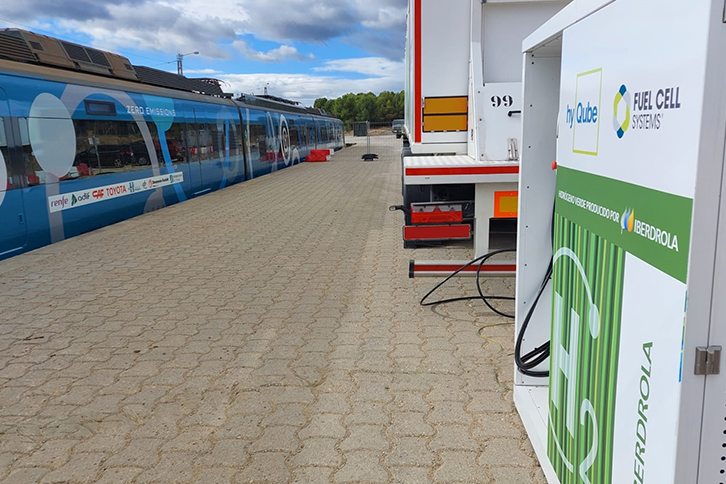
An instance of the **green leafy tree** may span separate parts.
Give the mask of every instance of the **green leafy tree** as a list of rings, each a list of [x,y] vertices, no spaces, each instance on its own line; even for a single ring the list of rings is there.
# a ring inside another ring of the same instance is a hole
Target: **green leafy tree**
[[[391,122],[395,119],[400,119],[404,117],[404,92],[384,91],[377,95],[371,92],[354,94],[349,93],[335,99],[319,98],[315,100],[314,107],[326,110],[345,122],[346,128],[350,129],[353,122],[359,121],[382,122]]]

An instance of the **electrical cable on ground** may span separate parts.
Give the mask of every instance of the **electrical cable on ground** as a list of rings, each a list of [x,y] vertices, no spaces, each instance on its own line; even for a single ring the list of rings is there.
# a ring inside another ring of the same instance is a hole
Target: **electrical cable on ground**
[[[467,263],[448,276],[428,292],[420,301],[420,305],[425,307],[461,301],[482,300],[486,306],[496,314],[512,319],[516,317],[497,309],[488,301],[501,300],[516,300],[510,296],[493,296],[485,295],[481,287],[481,271],[485,262],[495,256],[503,253],[516,252],[516,249],[509,248],[492,251]],[[552,275],[553,267],[553,261],[551,260],[542,283],[532,304],[524,319],[516,340],[514,358],[518,371],[525,376],[545,378],[549,376],[549,371],[532,370],[543,362],[550,356],[550,342],[548,341],[524,355],[521,354],[524,337],[526,330],[542,295]],[[477,296],[468,296],[445,299],[429,302],[425,302],[430,296],[450,280],[462,271],[478,262],[476,277]]]
[[[513,318],[516,316],[505,313],[493,307],[488,300],[513,300],[516,298],[509,296],[487,296],[483,294],[480,283],[481,270],[485,262],[492,257],[499,254],[512,252],[516,252],[516,249],[501,249],[490,252],[469,262],[448,276],[427,293],[420,301],[420,305],[425,307],[461,301],[477,300],[481,299],[493,312],[507,318]],[[469,296],[439,300],[431,302],[425,302],[431,295],[460,272],[478,262],[479,264],[477,270],[476,280],[477,288],[479,295],[475,296]]]

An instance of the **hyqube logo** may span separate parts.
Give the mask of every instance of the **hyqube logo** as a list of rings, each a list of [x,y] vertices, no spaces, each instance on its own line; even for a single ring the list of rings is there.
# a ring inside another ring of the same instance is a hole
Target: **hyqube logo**
[[[622,139],[629,126],[630,122],[632,102],[630,93],[628,92],[627,88],[623,83],[615,96],[614,103],[613,126],[619,139]],[[624,112],[624,118],[622,122],[619,115]],[[624,104],[624,110],[620,109],[622,104]]]
[[[601,95],[602,91],[602,68],[600,68],[578,74],[576,84],[576,96],[574,108],[567,104],[566,113],[566,122],[573,131],[573,153],[595,156],[598,155],[599,144]]]

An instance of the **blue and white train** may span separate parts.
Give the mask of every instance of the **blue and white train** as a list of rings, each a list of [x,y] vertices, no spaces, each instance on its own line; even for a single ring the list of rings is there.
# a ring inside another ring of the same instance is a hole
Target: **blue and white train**
[[[341,149],[344,145],[343,125],[341,121],[311,109],[249,96],[238,99],[218,97],[16,60],[5,60],[0,57],[0,260],[52,243],[303,162],[312,149]]]

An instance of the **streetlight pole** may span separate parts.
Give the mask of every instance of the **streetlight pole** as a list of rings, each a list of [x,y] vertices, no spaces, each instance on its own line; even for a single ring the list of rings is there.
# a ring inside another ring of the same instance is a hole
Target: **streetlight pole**
[[[178,53],[177,56],[177,65],[178,75],[183,76],[183,57],[191,55],[198,55],[200,51],[195,51],[190,53],[184,54]]]

